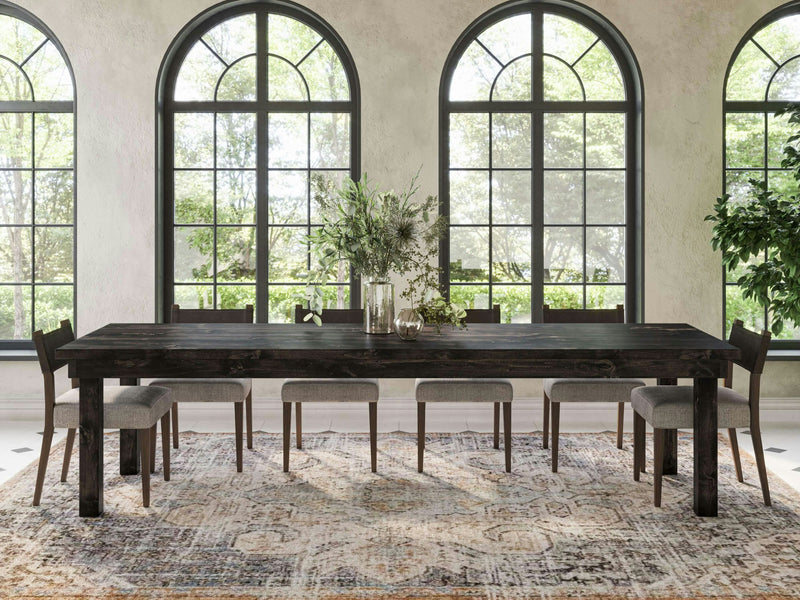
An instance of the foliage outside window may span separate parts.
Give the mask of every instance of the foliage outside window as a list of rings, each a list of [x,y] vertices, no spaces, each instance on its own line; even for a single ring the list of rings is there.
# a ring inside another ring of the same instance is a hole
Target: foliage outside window
[[[750,179],[762,182],[766,188],[786,197],[798,195],[798,188],[791,167],[783,164],[785,144],[793,132],[788,118],[774,114],[800,100],[800,13],[800,6],[796,3],[782,8],[761,20],[741,42],[728,69],[724,105],[725,116],[724,149],[725,154],[724,193],[729,195],[732,203],[744,203],[752,194]],[[746,273],[750,265],[758,265],[770,260],[765,251],[745,262],[739,262],[733,270],[725,272],[725,332],[729,331],[734,319],[741,319],[752,329],[773,329],[773,319],[768,309],[755,298],[744,298],[737,282]],[[800,340],[800,325],[791,326],[788,322],[772,340]]]
[[[257,321],[292,322],[294,304],[304,297],[309,261],[307,237],[319,223],[319,212],[311,190],[311,180],[318,175],[337,182],[355,175],[357,82],[343,46],[315,17],[277,2],[238,7],[201,24],[183,44],[171,70],[167,87],[165,154],[171,167],[165,179],[165,286],[164,303],[203,308],[231,308],[255,304]],[[326,308],[347,307],[351,302],[350,275],[347,265],[341,264],[325,293]]]
[[[526,6],[492,14],[471,28],[454,49],[443,78],[442,118],[447,124],[447,135],[442,144],[442,194],[450,220],[449,241],[443,253],[450,299],[470,308],[486,308],[500,303],[504,321],[539,321],[543,302],[559,308],[610,307],[627,302],[633,319],[635,258],[634,175],[637,154],[633,145],[636,112],[629,68],[621,63],[619,44],[587,16],[543,3],[531,3]]]
[[[39,22],[23,11],[0,3],[0,338],[6,346],[28,345],[33,329],[55,329],[61,319],[74,318],[74,95],[72,75],[58,43]]]

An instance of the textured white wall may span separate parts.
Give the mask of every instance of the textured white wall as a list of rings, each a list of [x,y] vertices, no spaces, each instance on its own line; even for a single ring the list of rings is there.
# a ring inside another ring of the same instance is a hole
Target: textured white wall
[[[110,321],[151,321],[155,312],[155,80],[164,53],[178,32],[191,18],[216,2],[212,0],[17,0],[51,27],[65,48],[74,69],[78,93],[78,254],[78,333],[85,333]],[[708,225],[703,222],[721,188],[722,85],[726,67],[736,43],[758,18],[783,2],[776,0],[587,0],[583,2],[604,15],[628,40],[640,64],[645,89],[645,318],[650,321],[686,321],[718,336],[721,322],[721,272],[719,256],[710,250]],[[421,164],[422,193],[437,193],[438,89],[442,66],[454,41],[473,20],[498,2],[481,0],[309,0],[303,3],[328,21],[347,43],[359,71],[362,93],[362,169],[387,187],[402,187]],[[795,363],[769,363],[763,395],[771,397],[800,397],[800,370]],[[41,383],[32,364],[3,367],[11,382],[11,394],[37,393]],[[410,393],[407,381],[387,382],[386,391],[393,396]],[[524,395],[538,394],[537,382],[521,382],[518,391]],[[262,396],[275,394],[275,384],[262,383]]]

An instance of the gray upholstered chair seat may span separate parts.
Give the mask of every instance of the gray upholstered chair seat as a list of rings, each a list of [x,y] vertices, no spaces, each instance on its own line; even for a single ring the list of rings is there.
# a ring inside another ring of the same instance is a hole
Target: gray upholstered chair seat
[[[110,429],[146,429],[152,427],[165,413],[169,411],[173,401],[170,390],[166,388],[153,386],[105,386],[103,390],[104,406],[104,427]],[[55,427],[75,428],[79,427],[79,388],[74,388],[56,398],[53,417]]]
[[[641,379],[624,378],[609,379],[597,378],[548,378],[543,381],[544,391],[552,402],[628,402],[634,389],[646,385]]]
[[[693,428],[693,386],[649,386],[644,388],[636,388],[631,394],[631,402],[633,409],[655,428],[664,429]],[[718,387],[717,403],[718,427],[724,429],[750,426],[750,409],[748,399],[727,387]]]
[[[165,378],[152,380],[149,385],[168,388],[172,390],[174,402],[243,402],[252,388],[252,381],[248,378],[199,378],[195,379]]]
[[[290,379],[285,380],[281,389],[281,397],[283,402],[297,403],[316,402],[377,402],[379,397],[379,390],[378,379],[373,378],[331,379],[326,378],[316,379]]]
[[[511,402],[513,398],[513,389],[510,381],[505,379],[463,378],[417,378],[415,384],[415,393],[417,402],[488,402],[492,403],[503,402]]]

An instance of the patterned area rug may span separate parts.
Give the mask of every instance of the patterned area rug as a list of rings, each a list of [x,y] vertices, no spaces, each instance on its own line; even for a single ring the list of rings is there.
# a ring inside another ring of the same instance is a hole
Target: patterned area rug
[[[280,435],[257,434],[254,451],[245,451],[244,473],[235,473],[233,436],[218,434],[182,434],[181,448],[173,453],[172,482],[163,482],[159,458],[149,510],[142,508],[139,476],[117,476],[117,436],[106,436],[106,514],[97,520],[77,517],[77,452],[68,483],[58,483],[63,444],[54,450],[40,508],[30,506],[36,473],[34,465],[0,488],[0,597],[227,598],[359,599],[474,598],[783,598],[800,596],[800,497],[773,475],[771,479],[773,507],[763,506],[754,462],[745,456],[745,484],[736,483],[728,444],[720,443],[720,516],[714,520],[695,517],[691,509],[691,438],[680,437],[681,474],[665,478],[663,509],[653,508],[651,464],[639,483],[633,482],[631,438],[617,451],[614,434],[565,434],[562,439],[560,473],[550,473],[549,452],[542,449],[540,434],[514,435],[513,474],[504,474],[502,452],[492,449],[490,435],[466,433],[429,436],[425,474],[416,473],[416,444],[414,434],[386,434],[379,437],[378,474],[369,473],[368,438],[359,434],[319,434],[306,436],[304,451],[292,450],[290,474],[282,473]]]

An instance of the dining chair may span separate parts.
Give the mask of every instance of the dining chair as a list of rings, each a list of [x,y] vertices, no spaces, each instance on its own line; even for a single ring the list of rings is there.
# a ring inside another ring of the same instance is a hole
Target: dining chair
[[[291,410],[294,403],[296,411],[296,447],[302,450],[302,403],[307,402],[368,402],[370,439],[371,471],[376,473],[377,455],[377,402],[379,398],[379,385],[377,378],[291,378],[285,380],[281,389],[281,397],[283,405],[283,471],[288,472],[289,462],[291,427]],[[360,309],[326,309],[323,315],[324,323],[337,324],[362,324],[364,311]],[[295,307],[295,324],[307,323],[305,317],[312,312],[297,303]]]
[[[724,384],[717,392],[717,428],[728,430],[738,482],[744,482],[736,432],[736,428],[749,427],[755,455],[764,504],[769,507],[771,503],[760,428],[759,404],[760,398],[760,379],[765,363],[771,335],[766,331],[757,333],[744,328],[742,320],[734,320],[728,342],[741,350],[741,359],[729,362]],[[634,413],[634,480],[639,481],[639,473],[644,471],[645,457],[645,423],[650,423],[654,431],[654,506],[659,507],[661,503],[663,471],[663,458],[665,450],[665,430],[693,427],[694,413],[694,386],[678,386],[670,385],[637,388],[631,392],[631,402]],[[749,389],[747,398],[732,389],[734,363],[749,371]]]
[[[499,450],[499,434],[500,404],[503,407],[505,464],[505,472],[511,472],[511,403],[513,399],[513,390],[510,380],[494,378],[417,378],[415,382],[415,395],[417,404],[418,426],[418,472],[422,473],[424,460],[426,404],[430,402],[438,403],[463,402],[493,402],[493,422],[494,448]],[[465,321],[469,323],[501,323],[500,305],[496,304],[490,309],[467,309]]]
[[[157,423],[160,418],[162,431],[163,469],[164,481],[170,481],[170,455],[169,444],[171,393],[169,389],[153,386],[103,386],[103,420],[105,428],[138,430],[141,466],[143,506],[148,508],[150,501],[150,473],[155,471],[154,450]],[[74,340],[75,336],[69,320],[62,320],[58,329],[45,333],[41,330],[35,331],[32,335],[44,381],[45,421],[33,501],[34,506],[39,506],[55,427],[68,429],[60,481],[66,482],[76,431],[79,426],[79,391],[77,378],[72,380],[72,389],[56,397],[54,373],[68,362],[54,358],[56,349]]]
[[[242,472],[242,407],[244,403],[246,414],[247,448],[253,449],[252,398],[252,380],[248,378],[157,378],[150,382],[151,385],[169,388],[173,393],[172,417],[173,431],[173,446],[176,450],[179,446],[178,404],[186,402],[233,402],[236,440],[236,462],[237,472]],[[253,305],[248,305],[242,309],[181,309],[177,303],[171,306],[170,323],[253,323]]]
[[[617,402],[617,448],[622,448],[624,413],[625,403],[630,401],[631,390],[645,385],[643,380],[631,378],[546,378],[543,383],[543,448],[548,449],[548,431],[552,420],[551,470],[555,473],[558,468],[559,435],[560,421],[560,403],[565,402]],[[552,309],[546,303],[543,307],[543,323],[625,323],[624,306],[618,305],[612,309]]]

